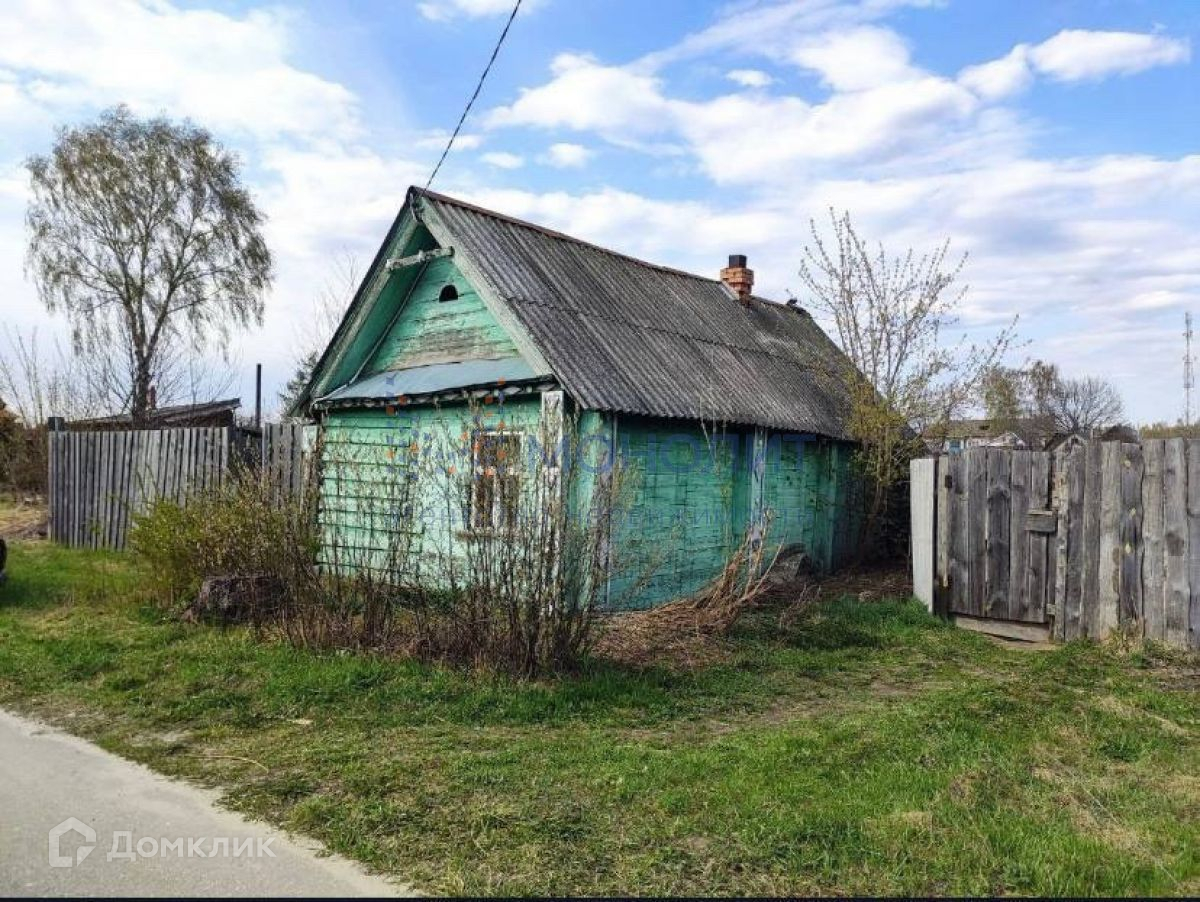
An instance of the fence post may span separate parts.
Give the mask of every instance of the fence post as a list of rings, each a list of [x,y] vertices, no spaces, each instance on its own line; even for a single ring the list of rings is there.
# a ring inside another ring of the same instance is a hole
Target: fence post
[[[935,503],[937,458],[924,458],[910,461],[910,501],[913,590],[915,596],[924,603],[930,613],[934,612],[934,563],[936,543]]]
[[[60,445],[56,436],[65,429],[65,418],[57,416],[52,416],[47,419],[47,486],[48,532],[51,541],[58,540],[59,522],[62,513],[59,507],[61,489],[58,484],[60,466],[56,460]]]

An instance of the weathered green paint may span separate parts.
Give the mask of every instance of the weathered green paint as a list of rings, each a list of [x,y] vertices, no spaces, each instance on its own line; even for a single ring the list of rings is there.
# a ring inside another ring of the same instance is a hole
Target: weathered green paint
[[[849,446],[812,436],[774,436],[768,448],[764,493],[767,508],[771,511],[771,541],[780,545],[802,544],[816,565],[823,570],[833,569],[845,559],[851,538],[849,528],[854,500],[849,493],[854,484],[850,468]]]
[[[616,421],[616,445],[628,477],[628,503],[613,531],[616,566],[609,595],[613,608],[645,608],[694,592],[710,581],[723,565],[745,525],[734,515],[741,497],[738,483],[749,478],[749,471],[726,436],[713,436],[698,424],[619,416]]]
[[[847,446],[810,436],[782,435],[761,431],[717,431],[687,422],[659,421],[624,416],[616,419],[617,446],[631,474],[631,510],[614,544],[619,558],[611,595],[614,607],[644,608],[695,592],[717,576],[753,524],[769,518],[767,562],[780,546],[802,544],[818,568],[828,571],[841,562],[847,553],[852,502],[847,490],[852,484]]]
[[[402,405],[386,409],[356,409],[331,411],[324,420],[319,516],[324,540],[323,561],[356,567],[375,563],[401,536],[414,535],[424,567],[435,570],[439,555],[455,554],[459,535],[465,526],[462,479],[470,467],[469,435],[475,428],[520,430],[532,438],[538,435],[540,399],[533,396],[474,408],[462,402],[442,406]],[[346,549],[362,559],[345,560]]]
[[[411,191],[371,269],[358,290],[298,405],[298,409],[306,410],[309,403],[345,385],[363,373],[365,365],[378,351],[380,334],[390,330],[397,311],[407,298],[415,280],[422,278],[426,268],[419,265],[392,270],[385,264],[390,260],[411,257],[421,252],[439,249],[453,250],[450,234],[433,208],[423,203],[419,219],[414,210],[414,197]],[[475,261],[456,254],[453,266],[457,278],[462,278],[532,370],[539,376],[551,376],[551,371],[540,351],[494,286],[489,283]]]
[[[487,308],[478,294],[460,272],[453,257],[441,257],[416,268],[415,281],[390,327],[363,371],[366,376],[384,371],[468,361],[516,358],[519,354],[511,338]],[[438,298],[446,286],[453,286],[458,293],[457,300],[442,301]],[[392,279],[397,282],[401,278],[398,272]]]
[[[394,272],[382,267],[368,278],[357,294],[335,339],[326,353],[323,365],[314,375],[313,396],[319,397],[350,382],[360,371],[418,275],[418,268],[408,268]],[[402,224],[381,253],[381,258],[408,255],[438,247],[437,242],[426,228],[410,220]]]
[[[667,421],[582,411],[573,418],[579,441],[578,473],[570,483],[575,516],[587,518],[595,479],[604,477],[612,447],[617,449],[627,487],[613,525],[614,570],[604,593],[609,607],[625,609],[650,607],[698,591],[720,573],[758,511],[770,517],[767,560],[779,545],[803,544],[817,566],[825,570],[837,564],[847,549],[850,480],[848,447],[808,436],[782,436],[750,431],[717,431],[684,421]],[[327,414],[320,518],[328,540],[380,555],[398,532],[394,511],[403,503],[418,513],[402,526],[417,533],[426,567],[455,553],[456,533],[462,526],[456,491],[432,460],[467,465],[461,441],[474,426],[471,409],[463,403],[439,407],[411,405],[388,411],[343,410]],[[488,427],[522,430],[531,441],[538,438],[542,404],[535,397],[510,401],[487,410]],[[408,466],[405,455],[414,447],[421,449],[421,463]]]

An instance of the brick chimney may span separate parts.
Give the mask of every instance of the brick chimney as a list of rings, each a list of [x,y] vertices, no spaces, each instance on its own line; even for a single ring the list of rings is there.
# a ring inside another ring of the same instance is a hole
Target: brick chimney
[[[747,267],[747,257],[743,255],[730,255],[728,259],[728,266],[720,271],[720,280],[733,291],[741,303],[745,306],[749,306],[749,300],[753,290],[754,274],[752,270]]]

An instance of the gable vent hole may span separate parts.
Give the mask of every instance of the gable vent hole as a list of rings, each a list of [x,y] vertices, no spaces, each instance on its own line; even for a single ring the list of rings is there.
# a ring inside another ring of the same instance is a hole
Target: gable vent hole
[[[441,290],[439,297],[439,302],[445,302],[457,300],[459,297],[458,289],[452,284],[446,284]]]

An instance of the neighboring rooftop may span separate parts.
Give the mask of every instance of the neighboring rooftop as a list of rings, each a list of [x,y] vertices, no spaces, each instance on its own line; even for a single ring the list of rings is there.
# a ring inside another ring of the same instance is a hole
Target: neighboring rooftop
[[[144,428],[162,428],[182,426],[220,426],[233,425],[236,410],[240,407],[240,397],[201,403],[178,405],[156,408],[147,412]],[[67,427],[74,430],[96,430],[128,428],[132,423],[132,416],[128,413],[68,422]]]

